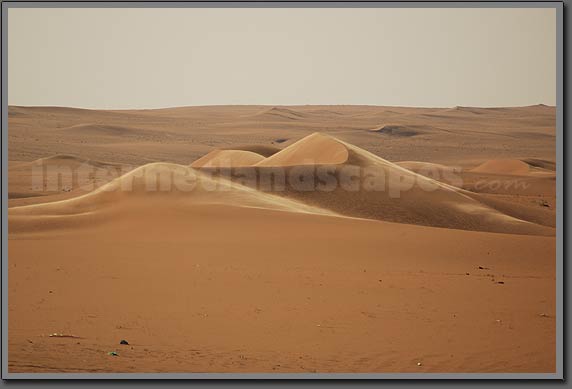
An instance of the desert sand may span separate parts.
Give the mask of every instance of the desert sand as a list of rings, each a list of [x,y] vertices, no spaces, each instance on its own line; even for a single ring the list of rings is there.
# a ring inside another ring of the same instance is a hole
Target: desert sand
[[[555,297],[555,108],[540,105],[514,108],[412,108],[364,106],[219,106],[120,111],[89,110],[57,107],[9,107],[9,372],[278,372],[282,373],[365,372],[555,372]]]

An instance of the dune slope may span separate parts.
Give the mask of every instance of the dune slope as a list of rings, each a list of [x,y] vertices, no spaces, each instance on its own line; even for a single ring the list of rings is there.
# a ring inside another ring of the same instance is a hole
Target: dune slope
[[[288,199],[257,191],[221,178],[214,178],[186,166],[163,163],[155,163],[142,166],[112,181],[85,195],[54,202],[9,208],[10,228],[13,231],[43,230],[53,228],[64,228],[70,225],[76,226],[103,220],[111,214],[122,213],[130,209],[148,209],[155,208],[173,212],[178,212],[187,207],[218,204],[239,207],[261,208],[285,211],[332,215],[336,213]]]
[[[349,216],[403,223],[460,229],[509,233],[551,235],[555,233],[552,229],[510,216],[475,199],[467,191],[416,173],[341,140],[323,134],[315,133],[300,140],[249,168],[237,169],[234,173],[251,186],[258,187],[262,177],[283,176],[287,182],[285,186],[260,189],[274,192],[279,195]],[[326,181],[331,182],[334,178],[335,185],[321,185]],[[223,173],[234,178],[232,171]]]
[[[251,166],[265,159],[263,156],[252,151],[236,150],[215,150],[193,162],[190,166],[194,168],[207,167],[232,167]]]

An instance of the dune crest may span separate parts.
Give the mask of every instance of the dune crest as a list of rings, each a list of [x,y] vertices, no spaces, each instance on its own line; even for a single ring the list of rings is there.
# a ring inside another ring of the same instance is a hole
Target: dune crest
[[[335,138],[319,133],[314,133],[307,136],[259,163],[255,166],[276,167],[282,167],[302,165],[332,164],[332,165],[345,163],[348,158],[348,150],[346,146]]]
[[[72,155],[62,154],[57,154],[52,156],[41,158],[26,164],[27,166],[38,165],[48,166],[53,165],[62,166],[77,167],[81,165],[89,165],[95,167],[101,168],[112,167],[121,167],[122,165],[117,163],[113,163],[83,158]]]
[[[11,215],[76,215],[99,212],[103,209],[120,209],[134,207],[157,207],[175,211],[189,206],[213,204],[353,217],[427,226],[493,232],[540,235],[552,235],[554,230],[506,214],[480,201],[473,193],[409,170],[358,147],[330,136],[315,133],[307,136],[268,158],[249,152],[237,150],[217,150],[194,162],[191,167],[165,163],[151,163],[135,169],[88,194],[59,202],[12,208]],[[197,171],[195,167],[218,167],[250,169],[259,174],[264,169],[283,169],[288,175],[293,166],[308,178],[319,181],[317,170],[326,167],[331,170],[340,183],[329,191],[309,190],[292,187],[284,189],[261,191],[256,185],[256,173],[253,182],[232,182],[232,176],[213,177],[221,172]],[[358,186],[348,189],[344,184],[351,182],[346,174],[357,174]],[[372,181],[376,188],[368,188]]]
[[[145,212],[149,210],[179,213],[190,207],[206,205],[222,205],[235,207],[254,208],[301,213],[307,213],[325,215],[336,215],[331,211],[325,210],[288,199],[255,190],[222,178],[214,178],[187,166],[165,163],[152,163],[137,168],[85,195],[54,202],[15,207],[9,209],[10,228],[16,231],[21,231],[32,225],[31,220],[36,220],[36,228],[46,228],[66,225],[66,221],[77,223],[84,222],[88,224],[96,220],[100,221],[112,215],[116,216],[128,212]]]
[[[359,187],[348,190],[339,185],[331,191],[309,190],[305,191],[291,190],[277,194],[321,207],[348,216],[403,223],[459,229],[522,234],[553,235],[553,230],[503,213],[475,199],[472,193],[454,186],[414,172],[382,158],[365,150],[330,136],[315,133],[302,139],[254,167],[262,169],[298,167],[307,169],[304,173],[306,177],[316,177],[318,168],[325,167],[331,168],[339,182],[347,181],[347,174],[358,174]],[[372,190],[366,188],[371,180],[379,187]],[[318,158],[310,159],[316,154]]]
[[[428,162],[420,161],[403,161],[399,162],[396,162],[396,165],[415,172],[426,170],[449,171],[454,170],[454,167],[449,166],[445,165]]]
[[[527,175],[530,171],[530,165],[520,160],[514,159],[496,159],[487,161],[471,170],[473,172],[495,174],[518,175]]]
[[[264,156],[251,151],[237,150],[215,150],[193,162],[190,166],[194,168],[211,167],[238,167],[251,166],[265,159]]]
[[[247,144],[243,145],[239,145],[230,147],[224,147],[220,150],[239,150],[252,152],[256,154],[260,155],[266,158],[280,151],[281,149],[277,147],[271,145],[259,144]],[[276,142],[279,143],[281,142]]]

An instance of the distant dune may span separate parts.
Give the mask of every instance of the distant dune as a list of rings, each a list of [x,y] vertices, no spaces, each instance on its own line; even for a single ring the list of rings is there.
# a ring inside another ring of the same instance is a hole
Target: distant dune
[[[514,159],[498,159],[487,161],[476,167],[471,170],[472,172],[481,173],[485,173],[499,175],[532,176],[538,175],[553,176],[554,167],[553,163],[541,160],[533,159],[516,160]]]
[[[272,107],[261,112],[253,116],[258,119],[278,119],[297,120],[305,119],[305,115],[292,109],[276,107]]]
[[[59,154],[39,159],[30,162],[10,163],[8,167],[10,182],[8,197],[10,207],[28,205],[40,202],[55,201],[69,198],[84,194],[86,190],[91,190],[128,171],[129,167],[123,164],[93,160],[71,155]]]
[[[471,170],[474,172],[482,172],[494,174],[502,174],[523,175],[527,175],[530,170],[530,166],[526,163],[522,161],[518,160],[512,160],[491,160],[484,163]]]
[[[60,154],[38,159],[27,164],[28,165],[57,166],[66,166],[76,168],[80,166],[87,165],[92,166],[97,168],[116,167],[121,167],[122,164],[107,162],[93,160],[87,159],[71,155]],[[21,168],[27,165],[20,165]]]
[[[551,171],[555,171],[556,169],[556,165],[554,161],[551,161],[533,158],[528,158],[530,159],[525,159],[522,161],[533,167],[535,167]]]
[[[132,127],[112,125],[98,124],[89,123],[87,124],[80,124],[60,129],[60,131],[69,133],[70,134],[86,136],[112,136],[116,137],[131,136],[137,136],[152,135],[150,131]]]
[[[384,135],[399,137],[410,137],[420,135],[431,129],[429,129],[424,126],[416,126],[398,125],[394,125],[388,124],[372,130],[370,131]]]

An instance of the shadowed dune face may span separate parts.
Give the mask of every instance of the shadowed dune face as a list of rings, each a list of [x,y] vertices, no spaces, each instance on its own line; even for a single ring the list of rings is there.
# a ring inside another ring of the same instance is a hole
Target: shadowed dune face
[[[424,126],[393,125],[389,124],[376,129],[371,130],[371,131],[382,135],[386,135],[394,137],[411,137],[423,134],[425,133]]]
[[[530,158],[529,159],[525,159],[522,161],[533,167],[539,168],[551,171],[555,171],[556,169],[556,165],[554,161],[549,161],[540,159]]]
[[[513,216],[514,212],[507,214],[482,202],[474,195],[458,187],[441,182],[390,162],[350,144],[326,135],[316,133],[299,140],[281,151],[257,163],[255,167],[235,170],[231,169],[211,170],[212,174],[219,174],[256,189],[266,191],[348,216],[403,223],[461,229],[508,233],[552,235],[554,230]],[[443,173],[444,165],[434,165],[429,168],[439,167]],[[416,163],[405,163],[410,167],[419,167]],[[446,174],[455,175],[454,171],[446,170]],[[311,159],[312,154],[318,157]]]
[[[213,203],[291,210],[315,213],[328,213],[346,216],[402,223],[469,230],[536,235],[554,235],[552,211],[517,205],[507,206],[506,201],[499,201],[473,191],[467,191],[460,173],[443,165],[414,162],[392,163],[354,145],[321,133],[314,133],[267,157],[245,150],[214,150],[191,164],[192,168],[200,169],[202,173],[177,164],[148,164],[114,180],[90,194],[61,202],[33,208],[33,214],[42,214],[42,209],[52,216],[60,212],[66,215],[97,211],[99,204],[108,204],[122,200],[142,197],[155,198],[160,194],[177,193],[177,202],[183,199],[186,205]],[[530,167],[524,161],[489,161],[472,171],[474,175],[482,169],[486,171],[520,173]],[[427,171],[436,172],[450,178],[451,183],[432,177]],[[71,157],[55,157],[46,161],[60,161],[80,163]],[[14,214],[28,211],[14,208]]]

